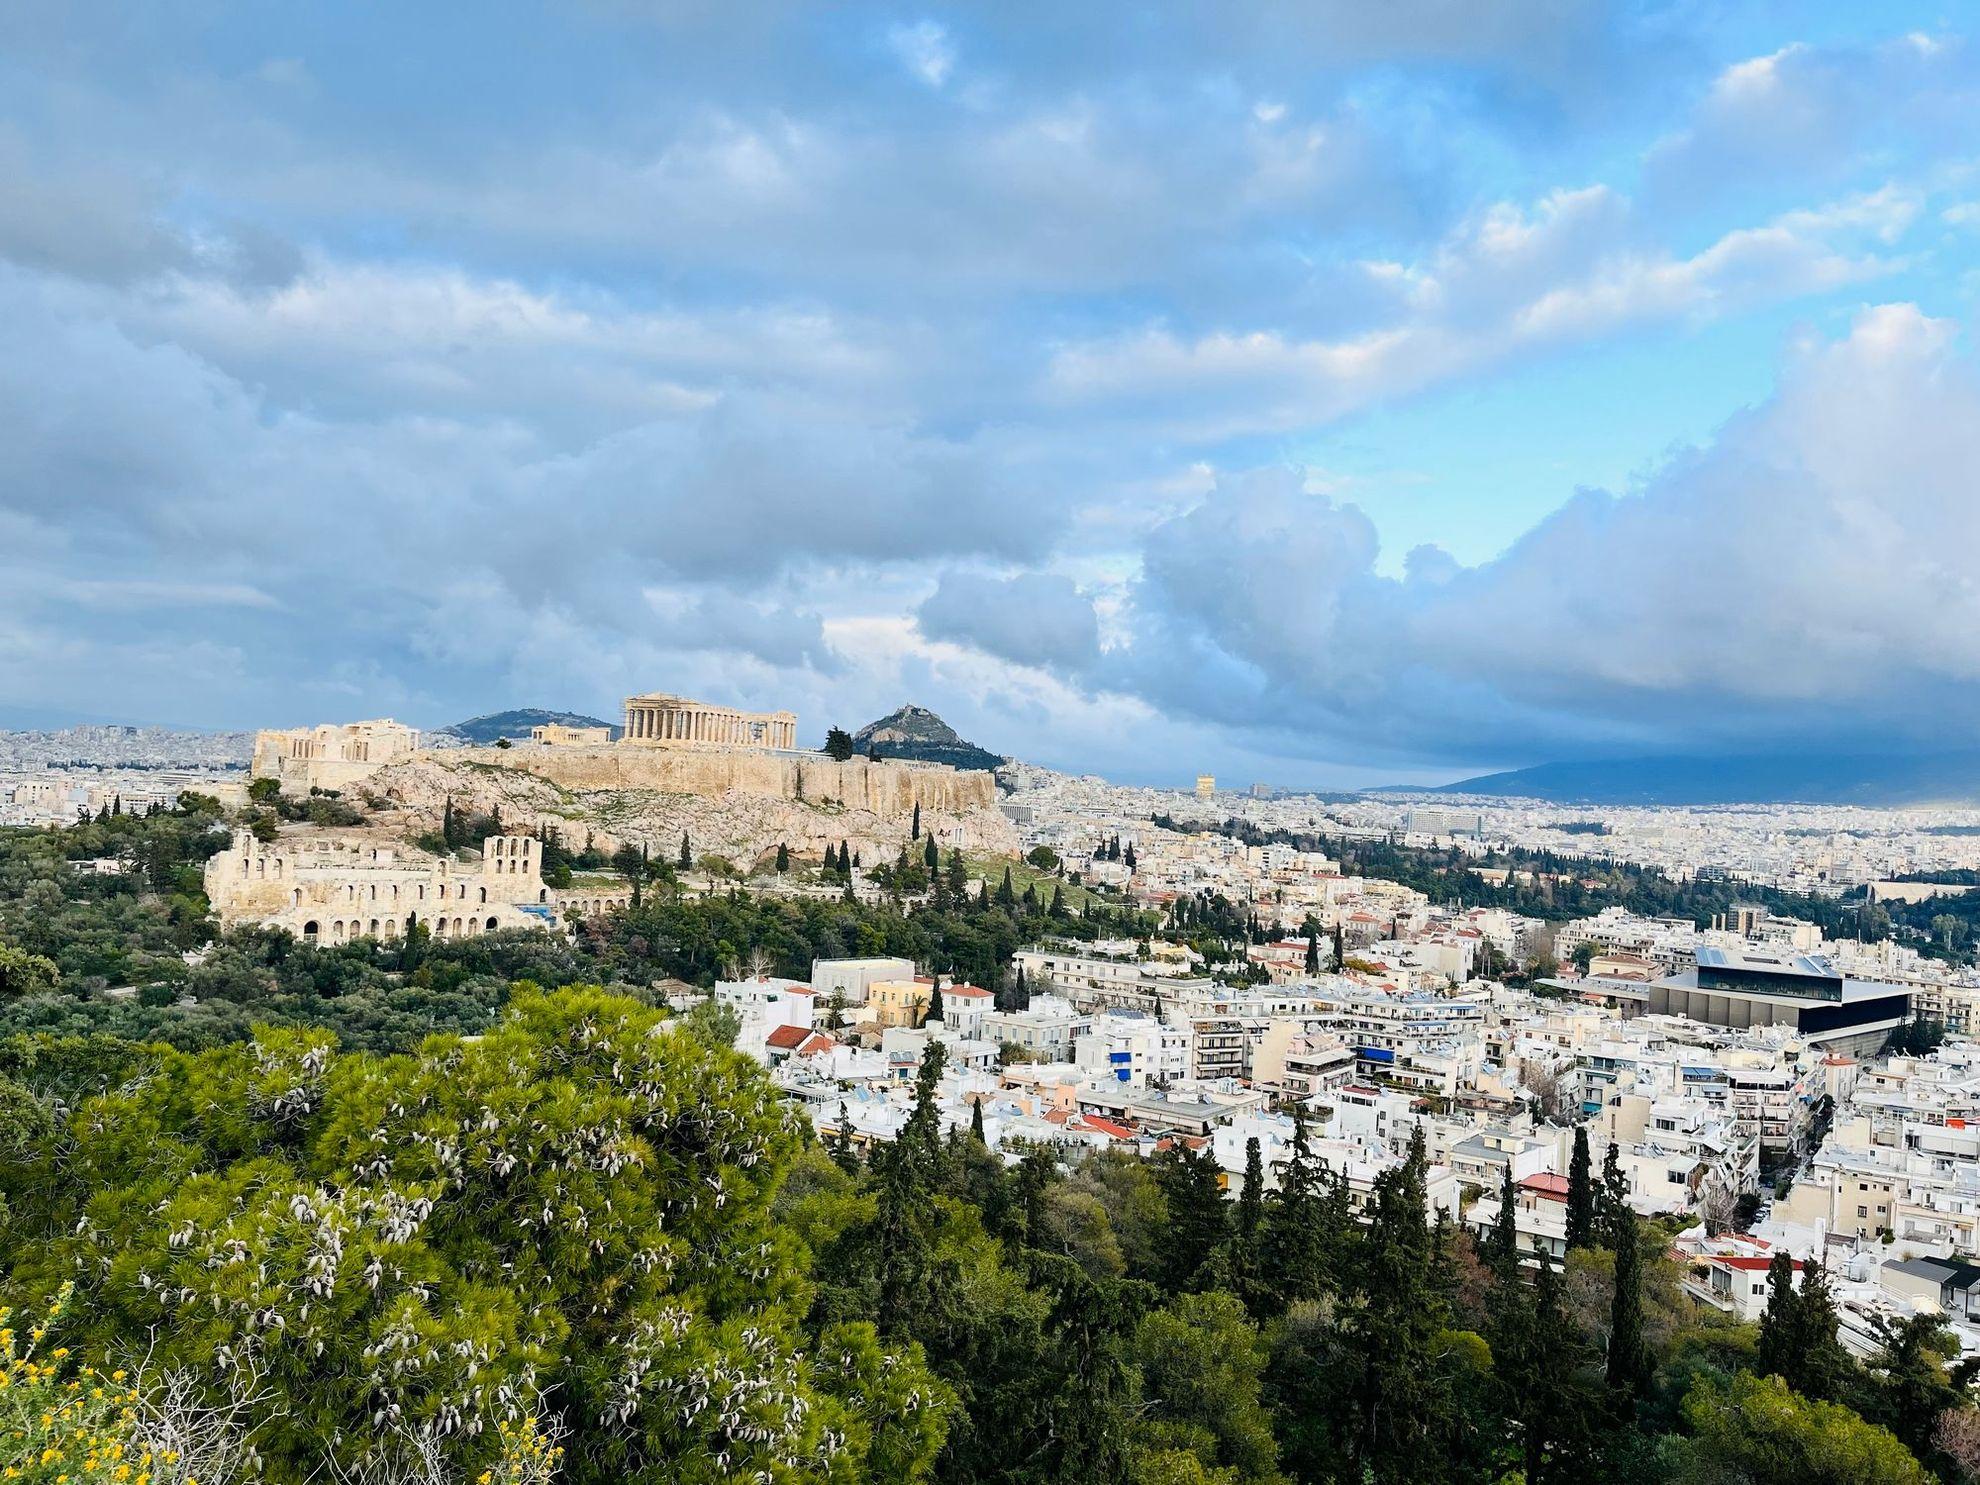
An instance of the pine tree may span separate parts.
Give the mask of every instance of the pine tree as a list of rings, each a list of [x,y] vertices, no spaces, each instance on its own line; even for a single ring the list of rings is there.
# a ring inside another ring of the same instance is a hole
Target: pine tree
[[[693,862],[689,834],[684,831],[680,845],[677,864],[680,870],[686,871],[691,868]]]
[[[1596,1201],[1592,1175],[1588,1133],[1585,1125],[1577,1125],[1575,1129],[1566,1206],[1565,1240],[1569,1250],[1591,1246],[1594,1240]]]

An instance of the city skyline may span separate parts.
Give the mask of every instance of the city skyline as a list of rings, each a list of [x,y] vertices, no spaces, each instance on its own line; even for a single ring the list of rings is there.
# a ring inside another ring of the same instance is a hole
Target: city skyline
[[[1438,781],[1561,758],[1934,747],[1977,716],[1980,615],[1960,565],[1980,537],[1980,394],[1971,345],[1980,181],[1959,143],[1980,91],[1972,42],[1941,9],[1426,4],[1150,11],[1134,25],[1037,8],[624,6],[391,16],[72,7],[19,19],[0,80],[0,585],[0,703],[14,715],[250,728],[389,714],[426,727],[516,705],[614,715],[619,697],[655,685],[802,717],[805,744],[915,701],[991,749],[1134,782],[1213,774],[1304,787]]]

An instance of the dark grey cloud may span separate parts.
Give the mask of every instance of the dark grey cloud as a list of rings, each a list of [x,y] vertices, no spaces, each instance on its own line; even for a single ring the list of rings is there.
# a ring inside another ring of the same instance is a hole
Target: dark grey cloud
[[[1002,576],[953,569],[943,573],[934,592],[917,609],[918,627],[927,638],[966,644],[1017,664],[1083,672],[1097,660],[1099,651],[1098,626],[1093,606],[1064,575],[1036,572]]]

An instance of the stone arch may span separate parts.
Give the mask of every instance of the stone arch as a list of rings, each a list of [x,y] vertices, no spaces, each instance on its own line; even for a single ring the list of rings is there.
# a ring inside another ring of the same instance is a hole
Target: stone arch
[[[486,886],[479,887],[479,896],[478,901],[484,905],[488,899]]]
[[[490,932],[495,932],[498,928],[498,921],[496,917],[491,916],[486,920],[485,931]]]
[[[462,936],[466,933],[467,929],[462,919],[457,917],[453,921],[453,928],[455,936]]]
[[[315,940],[320,934],[320,924],[315,920],[308,920],[303,927],[303,937],[308,940]]]
[[[375,938],[379,937],[380,925],[380,920],[376,918],[372,918],[369,922],[368,933],[370,937]]]
[[[539,904],[548,904],[548,888],[539,888]]]

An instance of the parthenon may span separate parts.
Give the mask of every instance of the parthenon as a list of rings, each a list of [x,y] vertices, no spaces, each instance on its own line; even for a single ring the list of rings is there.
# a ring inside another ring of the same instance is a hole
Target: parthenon
[[[623,742],[632,745],[670,747],[744,747],[794,749],[796,716],[788,711],[756,713],[708,704],[673,695],[656,693],[626,698]]]

